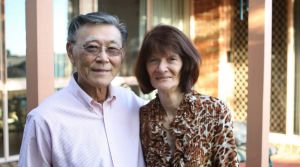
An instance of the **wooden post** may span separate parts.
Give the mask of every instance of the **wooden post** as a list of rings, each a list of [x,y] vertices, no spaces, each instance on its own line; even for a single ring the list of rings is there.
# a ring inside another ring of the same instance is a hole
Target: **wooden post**
[[[272,36],[272,0],[251,0],[249,3],[249,38],[248,42],[249,72],[248,102],[247,123],[247,158],[246,165],[249,167],[269,167],[269,150],[268,152],[269,145],[268,141],[270,117],[271,75],[271,58]]]
[[[54,66],[53,43],[53,4],[52,0],[26,0],[26,44],[27,48],[26,53],[26,69],[27,91],[27,110],[29,111],[36,107],[40,103],[48,96],[54,91]]]

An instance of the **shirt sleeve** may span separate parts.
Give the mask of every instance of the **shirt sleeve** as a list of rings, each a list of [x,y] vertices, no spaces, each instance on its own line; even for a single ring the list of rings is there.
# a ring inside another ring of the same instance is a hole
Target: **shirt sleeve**
[[[231,113],[227,106],[221,101],[219,101],[221,102],[216,104],[216,108],[219,112],[217,118],[217,123],[215,129],[215,134],[214,153],[215,157],[213,162],[216,163],[212,166],[233,167],[238,167],[237,150],[234,137],[233,130],[233,125],[232,120]]]
[[[145,163],[142,150],[141,145],[142,144],[139,144],[138,159],[138,167],[145,167]]]
[[[51,163],[51,151],[50,134],[48,128],[45,126],[46,124],[35,116],[30,113],[27,117],[23,137],[20,154],[18,166],[19,164],[19,167],[48,167],[52,166]]]
[[[136,95],[132,90],[131,93],[133,96],[134,96],[139,107],[146,105],[149,101],[150,100],[146,100],[142,98],[141,97]]]

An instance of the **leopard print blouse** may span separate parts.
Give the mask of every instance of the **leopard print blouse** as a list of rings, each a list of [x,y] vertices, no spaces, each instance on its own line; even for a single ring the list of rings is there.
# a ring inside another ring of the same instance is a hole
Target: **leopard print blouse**
[[[169,143],[168,145],[167,131],[163,125],[163,121],[166,114],[159,100],[158,96],[140,109],[141,111],[141,138],[143,151],[146,164],[149,167],[222,167],[234,167],[238,166],[237,154],[235,142],[233,134],[233,129],[230,111],[224,103],[218,99],[208,96],[201,95],[195,91],[186,94],[178,109],[174,119],[170,125],[169,133],[174,137],[174,142],[175,148],[172,153]]]

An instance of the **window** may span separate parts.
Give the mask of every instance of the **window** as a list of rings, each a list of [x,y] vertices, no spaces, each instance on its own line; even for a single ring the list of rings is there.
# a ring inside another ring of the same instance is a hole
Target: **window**
[[[24,126],[26,119],[27,110],[26,87],[26,43],[25,0],[11,0],[7,1],[1,0],[1,4],[0,11],[2,19],[0,23],[0,103],[0,163],[12,161],[17,161],[23,135]],[[76,14],[78,14],[78,0],[53,0],[54,18],[54,42],[55,78],[59,81],[63,78],[69,77],[72,71],[71,66],[67,57],[65,49],[68,20]],[[57,86],[64,86],[65,82],[57,82],[62,84]]]
[[[165,24],[172,25],[176,27],[182,31],[188,36],[189,36],[190,27],[189,26],[190,22],[189,18],[190,14],[190,8],[189,10],[190,5],[189,2],[191,1],[181,0],[163,0],[165,1],[157,0],[153,0],[152,13],[152,23],[150,23],[154,26],[158,24]]]
[[[1,1],[3,5],[1,9],[1,17],[5,19],[1,23],[1,36],[3,36],[0,42],[2,47],[0,55],[1,59],[1,88],[0,118],[0,162],[8,160],[16,160],[19,151],[23,133],[23,128],[26,112],[26,65],[25,67],[26,57],[25,10],[25,0],[12,0],[8,1]]]

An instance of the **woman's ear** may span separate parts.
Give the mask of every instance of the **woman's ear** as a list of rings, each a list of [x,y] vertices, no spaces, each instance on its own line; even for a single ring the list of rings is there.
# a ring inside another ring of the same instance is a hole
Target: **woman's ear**
[[[74,62],[75,63],[73,52],[73,44],[71,42],[67,42],[66,47],[67,54],[69,58],[71,63],[72,63],[73,66],[75,66]]]

